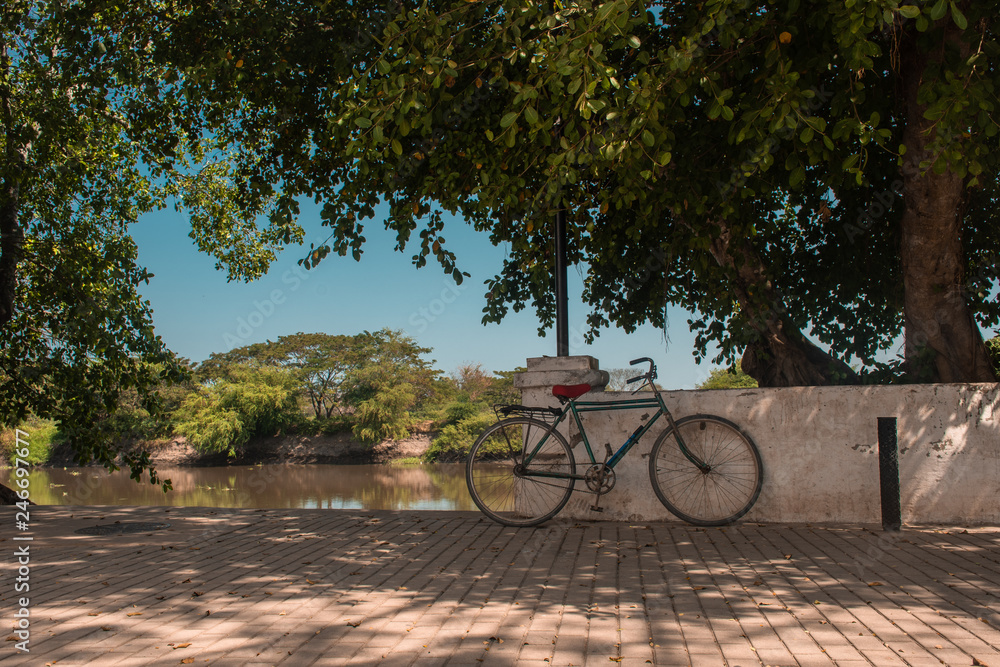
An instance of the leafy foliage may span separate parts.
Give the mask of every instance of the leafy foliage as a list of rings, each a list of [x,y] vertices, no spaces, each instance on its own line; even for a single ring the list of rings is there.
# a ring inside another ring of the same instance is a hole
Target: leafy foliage
[[[20,448],[27,444],[28,453],[27,457],[16,457],[30,465],[41,465],[48,461],[52,448],[62,442],[64,438],[59,430],[58,424],[51,420],[43,420],[35,418],[30,418],[25,422],[20,424],[18,428],[29,435],[20,439]],[[0,454],[11,466],[15,466],[15,452],[18,448],[18,439],[14,429],[4,429],[0,436]]]
[[[453,424],[448,424],[434,440],[425,455],[425,459],[430,462],[446,462],[461,461],[466,458],[472,446],[483,430],[495,422],[495,415],[488,411],[479,411],[468,416]]]
[[[139,265],[128,227],[145,212],[161,208],[173,199],[192,216],[193,236],[201,248],[214,254],[233,279],[261,276],[279,245],[296,241],[301,232],[295,225],[278,223],[258,228],[255,217],[268,210],[270,199],[241,197],[214,136],[203,130],[205,107],[182,92],[177,73],[153,58],[153,43],[169,32],[171,3],[149,0],[118,4],[95,0],[9,0],[0,12],[0,422],[16,425],[30,414],[55,420],[81,463],[95,460],[115,470],[121,422],[115,416],[123,400],[151,416],[163,412],[155,388],[184,379],[184,372],[153,331],[149,304],[141,300],[137,288],[153,277]],[[122,457],[136,479],[149,467],[149,456],[139,451]]]
[[[230,367],[227,381],[218,381],[186,397],[177,412],[177,432],[184,435],[198,450],[209,453],[223,452],[234,457],[253,437],[274,435],[296,424],[299,414],[295,399],[296,385],[295,378],[287,371],[277,367]]]
[[[709,377],[697,385],[696,389],[721,389],[744,388],[753,388],[758,386],[758,383],[751,377],[739,369],[715,368],[710,372]]]
[[[434,259],[459,282],[464,274],[446,243],[443,212],[456,213],[510,249],[503,271],[488,282],[484,320],[499,321],[510,311],[533,306],[543,329],[553,321],[551,230],[555,210],[570,210],[569,257],[588,266],[584,289],[593,336],[611,322],[629,329],[648,321],[661,326],[666,302],[691,309],[699,358],[718,344],[717,364],[744,355],[744,366],[771,385],[858,381],[847,360],[867,366],[901,334],[907,335],[907,362],[920,366],[919,347],[931,349],[932,375],[946,377],[953,355],[955,372],[978,377],[982,368],[957,358],[958,348],[982,349],[971,321],[995,322],[1000,308],[986,291],[964,289],[966,274],[995,280],[995,198],[996,18],[986,4],[966,0],[919,3],[716,0],[649,5],[633,0],[540,3],[440,1],[384,6],[254,2],[192,10],[175,36],[200,40],[186,57],[194,64],[218,63],[204,80],[188,81],[206,98],[238,108],[219,128],[237,146],[245,136],[255,140],[237,170],[248,183],[282,182],[284,195],[322,199],[331,241],[310,250],[306,267],[331,254],[360,256],[375,201],[388,201],[400,251],[412,246],[417,267]],[[933,219],[941,244],[921,244],[914,219]],[[936,317],[963,331],[960,343],[937,335]],[[920,264],[952,267],[937,276],[912,270]],[[229,49],[243,66],[238,72],[221,60]],[[961,229],[944,225],[966,210]],[[801,332],[808,329],[832,354],[815,345]],[[926,255],[914,257],[901,249],[920,246]]]

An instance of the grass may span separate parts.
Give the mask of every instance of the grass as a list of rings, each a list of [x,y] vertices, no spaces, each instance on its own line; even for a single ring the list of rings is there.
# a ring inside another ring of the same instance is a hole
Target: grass
[[[19,440],[14,429],[6,429],[0,438],[0,450],[3,450],[4,458],[13,466],[17,457],[33,466],[46,463],[50,456],[52,447],[60,441],[60,434],[56,422],[49,420],[41,420],[32,418],[18,427],[22,432]],[[27,446],[27,456],[19,456],[23,449]],[[22,435],[27,432],[27,436]]]

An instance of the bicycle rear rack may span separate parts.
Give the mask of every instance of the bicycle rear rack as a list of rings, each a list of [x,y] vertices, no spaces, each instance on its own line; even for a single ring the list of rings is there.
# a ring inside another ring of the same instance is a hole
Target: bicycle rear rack
[[[508,417],[513,414],[521,415],[538,419],[545,421],[550,422],[562,414],[562,409],[551,407],[533,407],[511,404],[505,405],[493,405],[494,412],[498,420]]]

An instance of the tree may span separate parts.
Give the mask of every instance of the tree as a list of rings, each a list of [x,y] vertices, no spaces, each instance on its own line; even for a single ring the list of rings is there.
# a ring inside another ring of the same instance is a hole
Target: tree
[[[232,364],[271,365],[289,369],[299,381],[301,390],[311,406],[316,417],[330,418],[335,410],[344,408],[344,391],[343,386],[350,374],[366,362],[364,344],[358,336],[335,335],[318,333],[307,334],[301,333],[279,337],[277,341],[268,341],[237,348],[224,353],[214,353],[198,367],[199,376],[206,379],[225,378]]]
[[[205,452],[223,452],[231,457],[242,451],[253,437],[274,435],[293,424],[299,415],[295,398],[297,380],[287,369],[263,366],[235,366],[229,367],[227,380],[218,382],[187,395],[177,412],[177,431],[184,436],[198,449]]]
[[[710,372],[709,377],[697,385],[696,389],[721,389],[744,388],[752,388],[758,386],[757,382],[751,377],[740,369],[715,368]]]
[[[484,399],[493,383],[491,374],[484,370],[481,364],[466,363],[461,365],[451,373],[451,377],[462,394],[464,399],[470,402],[477,402]]]
[[[244,105],[222,131],[228,137],[253,136],[257,148],[237,172],[250,183],[272,182],[279,173],[284,195],[322,198],[332,241],[311,251],[307,267],[331,253],[361,255],[364,221],[380,198],[390,204],[389,226],[404,249],[419,227],[417,266],[433,257],[459,281],[462,273],[444,240],[442,211],[458,213],[512,251],[502,272],[488,284],[485,320],[497,320],[532,303],[544,328],[552,320],[550,221],[558,208],[571,210],[570,259],[587,264],[585,294],[594,331],[611,322],[630,328],[647,321],[662,325],[665,302],[694,310],[700,356],[715,341],[725,362],[743,353],[743,367],[765,386],[858,381],[846,361],[859,360],[867,372],[901,332],[906,335],[906,374],[939,381],[993,379],[977,327],[999,318],[989,291],[998,239],[989,229],[995,207],[995,19],[986,3],[935,1],[917,6],[886,0],[858,3],[728,0],[670,3],[659,8],[628,0],[537,3],[445,1],[400,7],[342,4],[288,8],[287,3],[230,3],[227,8],[195,9],[181,24],[200,31],[198,47],[179,56],[198,66],[220,61],[227,48],[245,64],[238,75],[221,65],[197,82],[199,94]],[[334,27],[347,15],[353,16],[350,29]],[[309,18],[281,21],[282,11]],[[829,352],[802,334],[807,328]]]
[[[115,469],[117,434],[113,417],[122,396],[136,394],[144,409],[157,412],[156,385],[181,379],[184,373],[153,331],[149,307],[136,290],[153,276],[137,264],[136,248],[127,229],[142,213],[162,207],[173,198],[192,215],[192,237],[238,280],[261,275],[280,244],[296,240],[296,228],[279,224],[257,228],[255,217],[268,209],[270,199],[241,199],[227,179],[225,152],[212,151],[215,139],[201,131],[204,108],[184,96],[171,72],[152,58],[152,38],[168,32],[167,2],[147,1],[117,5],[99,0],[9,0],[0,11],[0,422],[17,426],[29,415],[55,419],[82,463],[94,460]],[[136,480],[150,463],[142,452],[123,457]]]

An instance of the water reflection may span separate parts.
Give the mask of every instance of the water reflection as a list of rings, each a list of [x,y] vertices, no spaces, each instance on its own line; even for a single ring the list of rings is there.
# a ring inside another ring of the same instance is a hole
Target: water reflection
[[[100,468],[35,469],[29,477],[32,501],[44,505],[202,506],[206,507],[281,508],[476,510],[466,488],[463,463],[408,466],[382,465],[274,465],[197,468],[158,468],[159,475],[172,481],[173,490],[165,494],[147,482],[136,484],[124,470],[111,474]],[[10,487],[11,468],[2,468],[0,472],[0,481]]]

